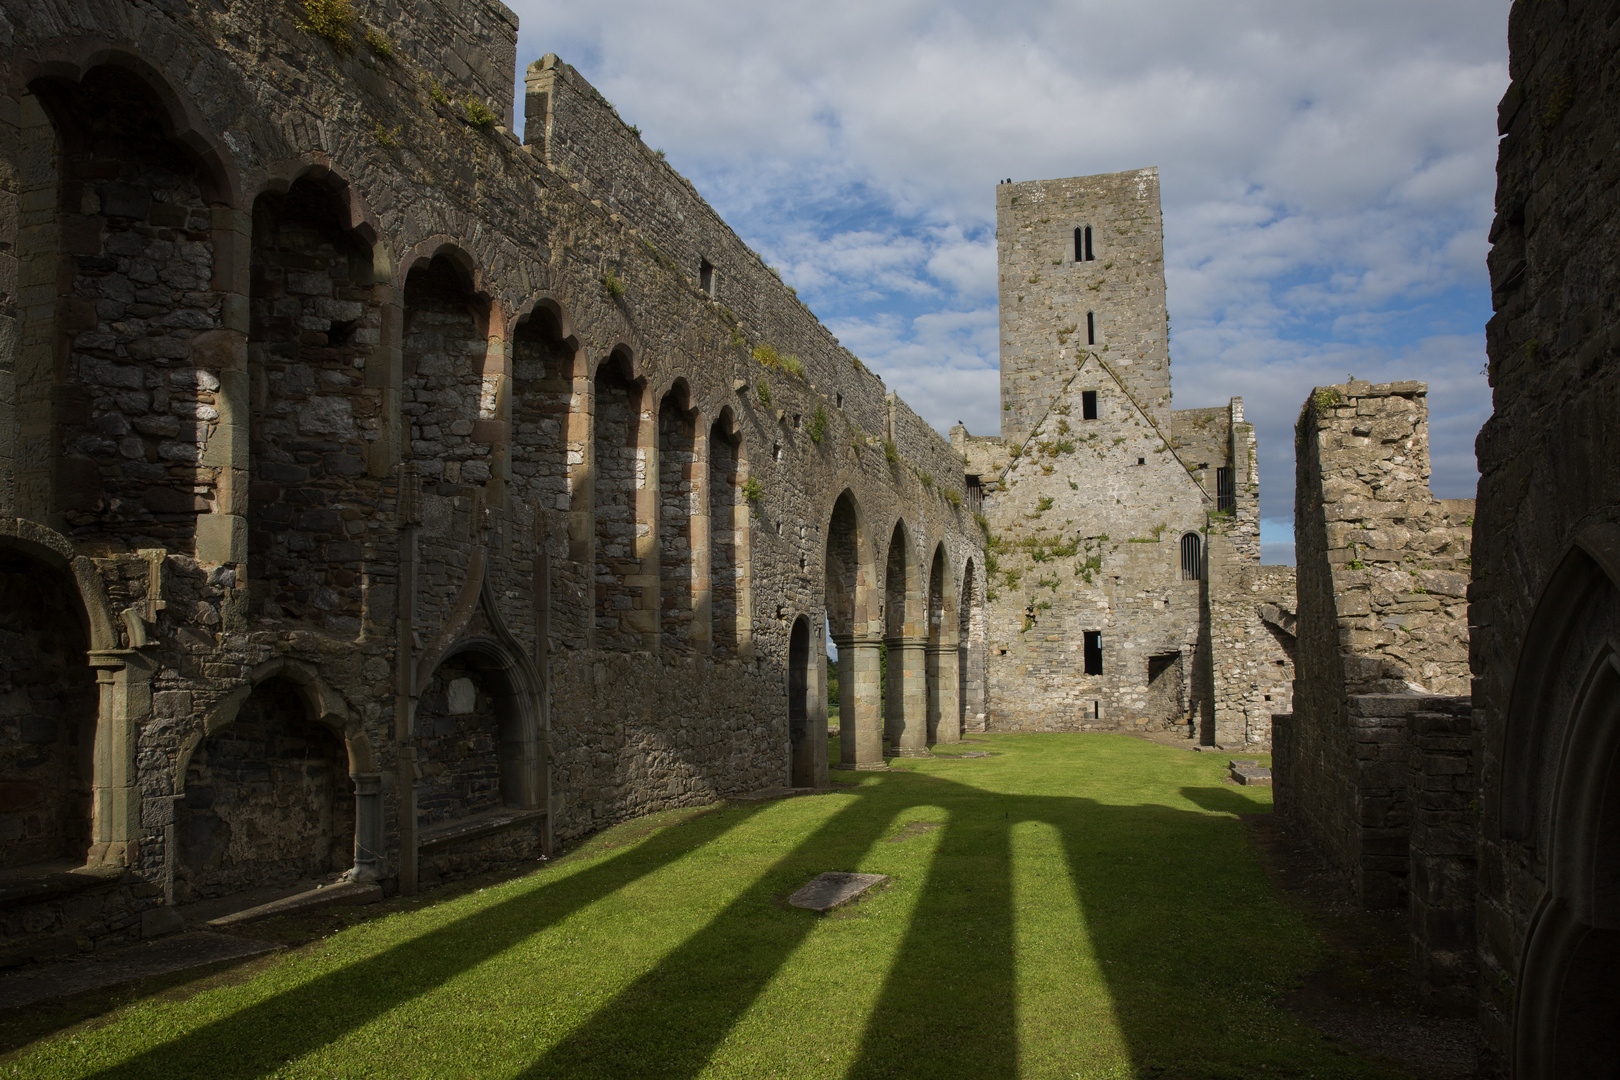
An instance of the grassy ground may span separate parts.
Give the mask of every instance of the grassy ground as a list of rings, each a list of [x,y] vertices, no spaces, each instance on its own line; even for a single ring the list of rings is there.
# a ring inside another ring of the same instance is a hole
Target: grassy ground
[[[367,920],[230,977],[132,1000],[102,1018],[54,1032],[0,1060],[0,1077],[537,1077],[1376,1077],[1400,1075],[1347,1055],[1274,1003],[1323,960],[1321,943],[1300,913],[1277,899],[1236,815],[1269,809],[1270,791],[1221,784],[1225,759],[1111,735],[997,735],[959,750],[995,750],[993,758],[908,760],[890,774],[833,774],[857,783],[825,795],[662,815],[610,830],[544,869],[499,885]],[[889,887],[826,917],[786,906],[785,896],[825,869],[887,873]]]

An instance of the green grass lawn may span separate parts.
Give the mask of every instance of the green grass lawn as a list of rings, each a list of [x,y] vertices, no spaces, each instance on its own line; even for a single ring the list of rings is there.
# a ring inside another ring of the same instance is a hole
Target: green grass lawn
[[[1236,814],[1270,810],[1270,791],[1223,785],[1225,755],[1197,755],[1120,735],[995,735],[953,750],[991,749],[997,757],[906,760],[891,773],[833,775],[859,784],[814,797],[665,814],[620,826],[530,875],[436,903],[431,896],[256,965],[249,976],[215,980],[192,992],[141,997],[96,1020],[57,1032],[0,1060],[0,1077],[604,1077],[1371,1077],[1403,1075],[1345,1054],[1274,1003],[1324,958],[1307,918],[1277,898]],[[887,873],[890,886],[826,917],[786,906],[786,895],[826,869]]]

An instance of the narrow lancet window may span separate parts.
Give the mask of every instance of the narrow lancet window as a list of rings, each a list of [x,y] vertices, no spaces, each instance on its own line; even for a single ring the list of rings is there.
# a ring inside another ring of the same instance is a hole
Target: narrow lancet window
[[[1088,311],[1086,315],[1087,341],[1088,345],[1096,345],[1096,334],[1095,317],[1094,312]]]
[[[1187,533],[1182,537],[1180,548],[1182,581],[1196,581],[1201,580],[1202,543],[1197,533]]]

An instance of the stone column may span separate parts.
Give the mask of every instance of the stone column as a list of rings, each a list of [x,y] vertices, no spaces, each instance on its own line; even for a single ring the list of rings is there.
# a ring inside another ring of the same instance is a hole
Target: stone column
[[[849,690],[845,691],[841,681],[841,701],[844,712],[841,723],[846,731],[852,730],[852,760],[854,769],[866,771],[887,769],[883,756],[882,725],[879,715],[880,677],[879,650],[882,640],[875,636],[852,636],[847,640],[853,668],[848,681]],[[841,680],[846,669],[842,660],[846,648],[840,644]],[[843,746],[851,745],[841,740]]]
[[[961,717],[959,655],[958,647],[953,643],[932,642],[927,647],[929,685],[935,690],[930,696],[929,726],[933,734],[933,741],[939,744],[955,744],[961,742]]]
[[[93,754],[92,839],[87,866],[129,866],[141,825],[140,795],[137,783],[136,746],[138,729],[152,716],[151,680],[157,668],[156,660],[137,650],[91,651],[88,661],[96,671],[100,696]]]
[[[215,496],[213,512],[196,518],[195,555],[200,563],[246,565],[249,467],[249,394],[247,357],[249,320],[249,268],[251,256],[252,219],[248,212],[217,205],[210,209],[214,259],[212,288],[221,296],[220,328],[199,333],[192,341],[192,363],[220,380],[216,396],[218,420],[200,456],[199,482],[205,482],[209,469],[214,473]]]
[[[376,881],[385,877],[386,861],[386,843],[381,792],[381,773],[354,773],[350,775],[355,785],[355,838],[354,865],[349,877],[355,881]]]
[[[657,407],[649,385],[642,383],[636,391],[637,419],[634,430],[636,462],[634,499],[634,549],[639,568],[638,573],[624,576],[626,589],[639,587],[640,591],[633,608],[622,616],[624,626],[638,635],[641,649],[656,655],[661,651],[661,583],[659,541],[660,470]]]
[[[928,756],[928,708],[926,676],[928,641],[922,637],[906,637],[888,640],[888,694],[890,701],[898,703],[897,738],[891,738],[891,752],[897,756],[913,757]]]
[[[712,650],[711,513],[710,470],[711,428],[700,415],[695,425],[691,473],[689,540],[692,616],[688,631],[688,642],[693,655],[709,656]]]

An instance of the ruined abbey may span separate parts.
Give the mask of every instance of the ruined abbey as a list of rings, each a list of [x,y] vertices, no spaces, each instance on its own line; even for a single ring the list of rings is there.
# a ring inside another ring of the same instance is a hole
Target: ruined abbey
[[[986,615],[988,723],[999,730],[1186,730],[1206,744],[1240,748],[1270,744],[1270,713],[1287,711],[1291,694],[1293,569],[1260,565],[1256,439],[1239,397],[1215,408],[1172,409],[1162,227],[1156,169],[997,186],[1002,425],[1000,437],[973,437],[960,427],[951,432],[988,523]]]
[[[1586,3],[1514,4],[1487,331],[1497,410],[1479,437],[1479,500],[1436,500],[1429,492],[1426,387],[1416,381],[1317,388],[1295,431],[1297,568],[1260,565],[1255,434],[1238,397],[1212,407],[1172,408],[1158,177],[1152,170],[997,186],[1002,432],[940,436],[851,354],[579,73],[550,54],[527,67],[524,131],[510,130],[518,24],[497,0],[443,7],[360,3],[358,21],[322,20],[320,4],[0,0],[0,868],[0,962],[9,965],[176,930],[189,904],[314,882],[405,893],[502,863],[534,858],[623,818],[765,789],[827,787],[834,769],[873,770],[975,731],[1176,731],[1198,745],[1275,750],[1276,801],[1366,905],[1410,912],[1413,977],[1437,1005],[1478,1012],[1488,1065],[1505,1077],[1580,1077],[1620,1057],[1620,1004],[1610,978],[1620,951],[1620,502],[1614,162],[1617,9]],[[828,689],[836,673],[838,740],[829,755]]]

